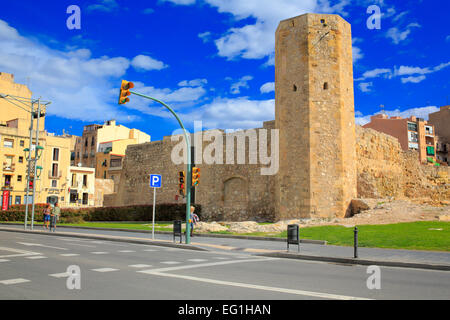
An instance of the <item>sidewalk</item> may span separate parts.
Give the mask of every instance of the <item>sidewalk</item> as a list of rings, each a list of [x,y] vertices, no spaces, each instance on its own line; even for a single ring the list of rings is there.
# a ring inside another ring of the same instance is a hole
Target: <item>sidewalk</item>
[[[175,247],[195,250],[230,251],[274,257],[331,262],[331,263],[387,266],[450,271],[450,252],[423,251],[390,249],[368,248],[358,247],[358,259],[353,258],[353,247],[348,247],[309,243],[301,243],[299,252],[297,245],[291,245],[288,253],[286,241],[254,239],[230,236],[221,236],[193,235],[190,246],[180,242],[179,236],[174,244],[172,233],[155,233],[155,240],[151,239],[151,232],[137,232],[130,230],[123,231],[112,229],[91,229],[87,228],[59,227],[55,233],[44,231],[41,226],[35,226],[34,231],[25,231],[23,225],[0,225],[0,231],[15,232],[24,232],[37,234],[107,240],[112,241],[120,241],[154,245]]]

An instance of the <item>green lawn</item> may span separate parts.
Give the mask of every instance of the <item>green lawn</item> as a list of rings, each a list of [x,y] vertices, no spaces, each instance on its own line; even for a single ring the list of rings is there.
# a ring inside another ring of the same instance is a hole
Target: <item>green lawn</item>
[[[418,250],[450,251],[450,222],[426,221],[419,222],[403,223],[384,225],[364,225],[358,226],[358,231],[359,247],[367,247],[388,248]],[[318,226],[316,227],[300,228],[300,239],[325,240],[331,245],[353,246],[353,228],[348,228],[341,226]],[[66,226],[75,226],[145,230],[152,231],[152,223],[138,222],[125,223],[117,222],[101,223],[93,222],[88,222],[81,224],[63,224]],[[236,234],[236,235],[259,236],[265,236],[286,238],[286,231],[278,234],[257,233],[245,234]],[[155,231],[172,231],[172,228],[167,227],[172,223],[159,222],[155,224]],[[214,234],[233,234],[229,232],[217,232]],[[42,223],[35,223],[38,225]]]

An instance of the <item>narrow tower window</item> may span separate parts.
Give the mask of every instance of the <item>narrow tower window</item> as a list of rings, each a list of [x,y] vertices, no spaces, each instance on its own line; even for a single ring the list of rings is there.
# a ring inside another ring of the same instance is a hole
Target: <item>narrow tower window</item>
[[[328,90],[328,82],[325,82],[323,88],[324,90]]]
[[[296,92],[297,91],[297,87],[294,83],[293,87],[293,91]]]

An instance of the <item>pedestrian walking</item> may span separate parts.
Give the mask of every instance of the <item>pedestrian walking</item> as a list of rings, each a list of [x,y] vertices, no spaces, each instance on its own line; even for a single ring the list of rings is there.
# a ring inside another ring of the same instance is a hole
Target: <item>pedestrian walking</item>
[[[195,207],[193,206],[191,206],[191,210],[189,222],[190,222],[190,235],[192,238],[193,234],[194,226],[195,225],[199,222],[199,218],[197,214],[195,214]]]
[[[49,229],[49,225],[51,216],[51,205],[48,203],[46,208],[44,210],[44,214],[43,212],[44,217],[43,222],[44,220],[44,226],[43,224],[44,229]]]
[[[59,203],[55,203],[55,204],[52,211],[51,216],[50,227],[50,231],[56,231],[56,226],[57,222],[59,219],[61,210],[58,204]]]

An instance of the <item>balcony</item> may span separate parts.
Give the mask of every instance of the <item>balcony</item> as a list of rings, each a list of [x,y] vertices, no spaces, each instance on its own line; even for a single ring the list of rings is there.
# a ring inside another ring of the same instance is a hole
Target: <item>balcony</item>
[[[52,172],[52,170],[49,170],[49,179],[57,179],[61,178],[62,174],[60,170],[56,171],[57,172]]]
[[[1,190],[3,191],[7,190],[11,190],[9,191],[13,190],[13,185],[10,183],[6,183],[2,186]]]
[[[10,172],[14,172],[15,170],[15,163],[11,163],[3,162],[3,171]]]

